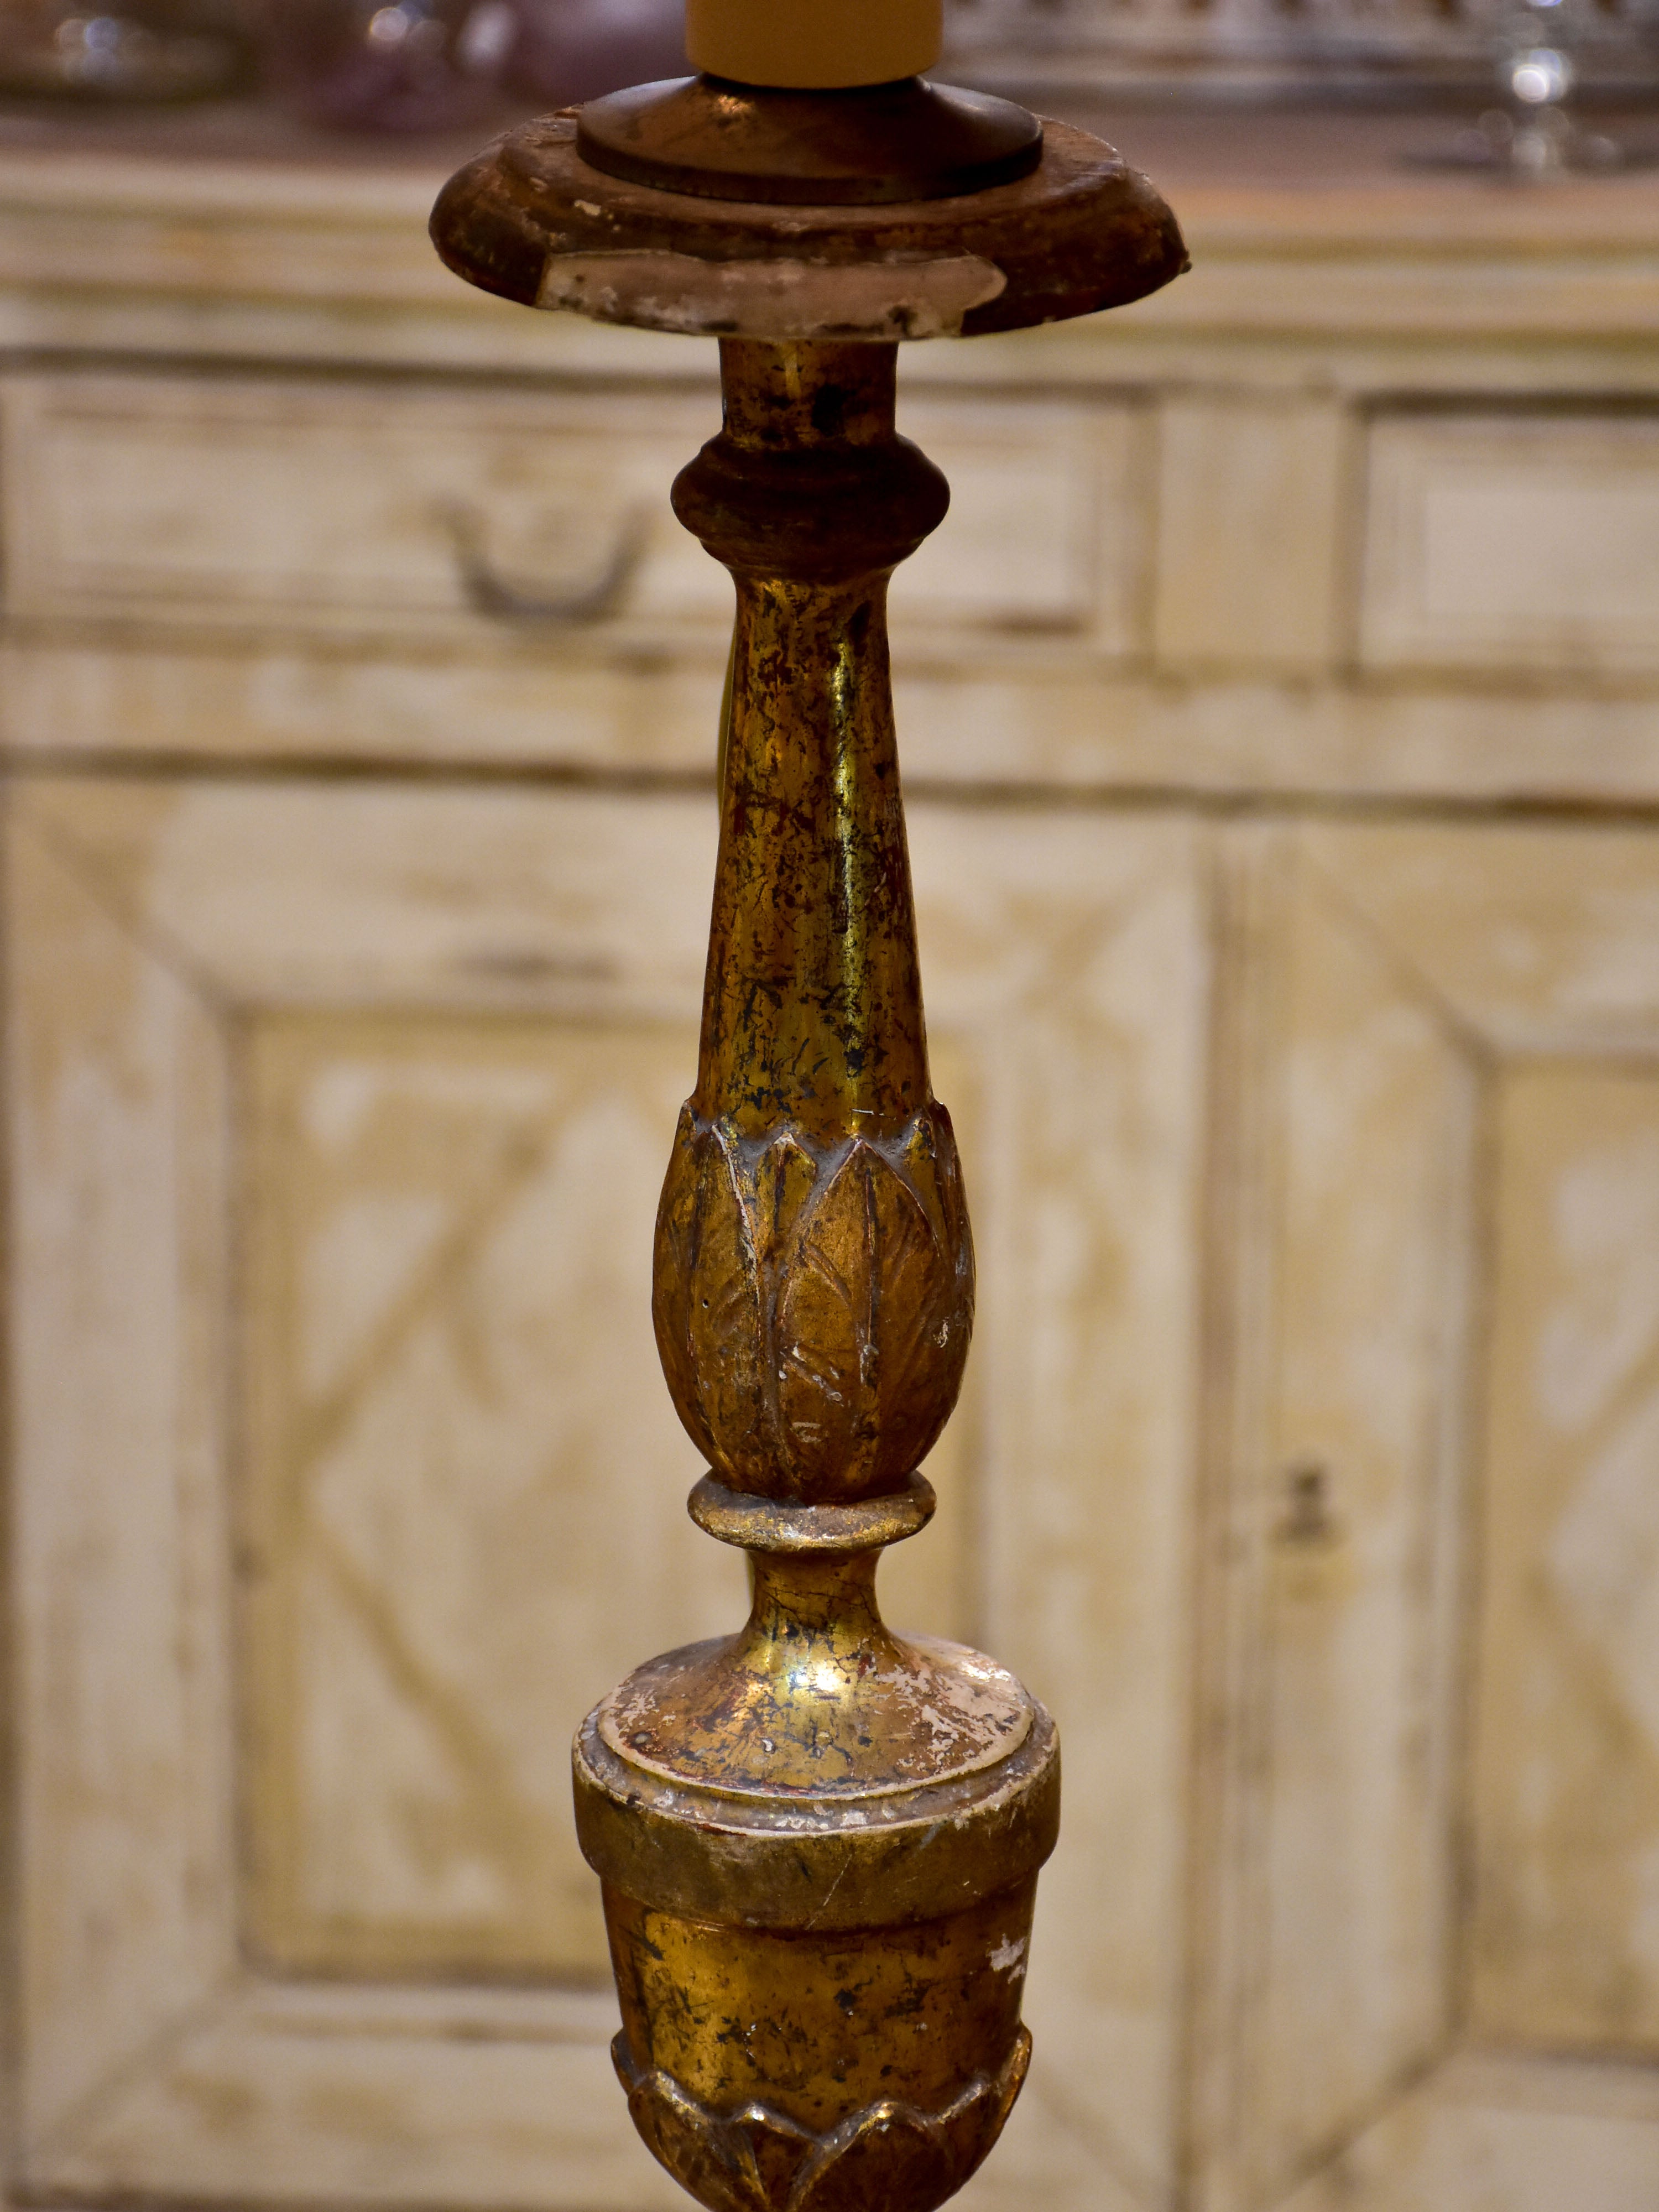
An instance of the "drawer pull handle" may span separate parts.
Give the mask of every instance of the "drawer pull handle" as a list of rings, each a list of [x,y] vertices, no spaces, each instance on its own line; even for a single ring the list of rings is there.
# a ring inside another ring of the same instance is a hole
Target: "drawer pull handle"
[[[600,623],[617,615],[643,561],[651,530],[652,511],[638,507],[625,517],[616,544],[603,569],[591,582],[562,594],[544,597],[522,591],[504,579],[492,565],[485,548],[483,519],[475,508],[458,503],[443,507],[439,514],[452,538],[459,575],[468,604],[477,612],[497,622],[555,626],[574,626]]]

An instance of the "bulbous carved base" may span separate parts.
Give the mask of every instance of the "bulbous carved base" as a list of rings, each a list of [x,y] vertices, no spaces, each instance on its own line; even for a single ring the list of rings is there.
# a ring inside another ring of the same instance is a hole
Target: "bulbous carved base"
[[[975,255],[995,281],[953,327],[1030,326],[1146,295],[1183,265],[1174,219],[1105,146],[1054,125],[1030,179],[856,222],[810,206],[776,213],[617,183],[578,158],[574,121],[555,119],[514,135],[450,185],[434,222],[450,265],[507,296],[722,332],[723,429],[676,481],[675,509],[737,583],[717,863],[696,1092],[682,1117],[658,1218],[653,1322],[674,1404],[717,1479],[698,1485],[696,1517],[755,1556],[755,1602],[743,1633],[653,1662],[588,1716],[573,1747],[578,1839],[601,1880],[623,2029],[616,2053],[638,2128],[662,2164],[711,2212],[933,2212],[979,2166],[1021,2087],[1030,2045],[1018,2018],[1038,1872],[1056,1839],[1060,1767],[1052,1720],[1012,1679],[973,1651],[888,1634],[874,1602],[876,1552],[923,1524],[928,1493],[913,1480],[956,1403],[972,1325],[974,1260],[951,1120],[932,1100],[887,656],[887,575],[944,517],[947,487],[894,424],[896,334],[948,326],[944,291]]]
[[[954,1134],[946,1109],[933,1102],[892,1130],[822,1139],[787,1126],[757,1139],[684,1108],[658,1215],[653,1316],[663,1364],[681,1420],[728,1488],[754,1494],[821,1503],[848,1502],[898,1489],[931,1449],[956,1403],[971,1334],[974,1288],[972,1244]]]
[[[709,2212],[882,2212],[891,2205],[909,2212],[933,2212],[966,2182],[994,2144],[1024,2081],[1030,2062],[1032,2039],[1022,2025],[1008,2057],[994,2075],[977,2075],[944,2111],[930,2114],[895,2098],[874,2101],[818,2136],[760,2102],[753,2101],[726,2115],[710,2110],[661,2069],[639,2067],[623,2033],[611,2049],[637,2130],[659,2163]]]

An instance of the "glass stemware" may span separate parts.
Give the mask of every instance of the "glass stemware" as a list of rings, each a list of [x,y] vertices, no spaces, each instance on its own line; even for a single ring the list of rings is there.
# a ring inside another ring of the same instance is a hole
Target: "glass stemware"
[[[518,36],[520,21],[511,0],[287,0],[269,10],[267,43],[273,78],[290,105],[310,119],[347,128],[410,132],[463,128],[481,119],[498,103],[501,68]]]
[[[682,0],[284,0],[269,9],[269,41],[275,77],[292,104],[313,119],[341,126],[406,132],[460,128],[517,101],[524,106],[573,105],[629,83],[686,73]]]
[[[1576,51],[1584,34],[1583,0],[1519,0],[1499,18],[1494,41],[1496,76],[1503,105],[1484,112],[1468,138],[1466,155],[1472,164],[1503,170],[1519,179],[1542,179],[1568,169],[1607,169],[1619,166],[1623,154],[1615,141],[1581,127],[1566,106],[1581,74]]]
[[[517,0],[520,31],[508,64],[513,83],[550,106],[578,104],[624,87],[688,74],[683,0]]]
[[[247,57],[240,41],[221,26],[181,20],[176,11],[146,7],[142,0],[125,0],[115,9],[85,4],[54,4],[52,0],[7,0],[0,7],[0,93],[104,102],[173,100],[204,97],[234,89],[245,74]]]

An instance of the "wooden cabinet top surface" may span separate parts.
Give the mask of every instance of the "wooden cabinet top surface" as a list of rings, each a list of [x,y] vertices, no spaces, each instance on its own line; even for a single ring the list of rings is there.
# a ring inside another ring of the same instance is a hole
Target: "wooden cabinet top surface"
[[[1159,180],[1188,229],[1194,269],[1154,299],[1077,324],[904,351],[907,424],[952,477],[954,513],[895,596],[907,771],[918,786],[1542,803],[1652,805],[1659,784],[1653,613],[1659,566],[1659,168],[1522,189],[1411,162],[1455,134],[1457,116],[1125,108],[1091,121]],[[305,135],[258,106],[69,122],[0,115],[0,358],[8,590],[0,651],[10,672],[0,746],[19,757],[395,761],[705,775],[725,654],[725,587],[666,516],[665,485],[714,422],[714,344],[523,312],[456,283],[428,246],[424,218],[439,183],[475,142],[373,144]],[[471,605],[454,530],[463,504],[494,574],[554,597],[601,577],[647,507],[655,532],[635,584],[604,619],[534,626]],[[1606,119],[1636,147],[1659,124]]]
[[[1339,382],[1505,383],[1649,386],[1659,371],[1632,347],[1659,330],[1659,171],[1636,163],[1625,173],[1519,188],[1425,163],[1456,133],[1457,115],[1124,108],[1079,114],[1154,176],[1181,216],[1194,257],[1193,273],[1152,301],[1078,325],[961,346],[911,349],[911,372],[932,380],[1092,380],[1131,356],[1161,374],[1179,350],[1250,348],[1227,372],[1255,382],[1306,374],[1310,346]],[[236,334],[237,349],[535,368],[587,364],[654,377],[684,374],[696,343],[591,329],[564,316],[541,321],[469,294],[442,270],[424,239],[424,217],[439,183],[484,133],[461,141],[367,143],[302,132],[258,106],[231,106],[164,119],[131,117],[65,122],[0,115],[0,346],[103,343],[150,350],[168,342],[157,310],[204,301],[188,332],[193,349],[225,350],[227,308],[268,319]],[[1549,347],[1523,369],[1493,363],[1492,347]],[[1638,154],[1653,125],[1609,119]],[[333,312],[327,330],[271,321],[283,309],[291,319]]]

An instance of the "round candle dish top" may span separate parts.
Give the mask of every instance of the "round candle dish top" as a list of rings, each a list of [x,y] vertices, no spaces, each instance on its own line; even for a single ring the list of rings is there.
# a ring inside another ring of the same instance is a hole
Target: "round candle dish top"
[[[1153,186],[1103,142],[1063,124],[1045,122],[1041,161],[1027,176],[965,196],[861,206],[782,205],[701,198],[617,179],[580,159],[574,112],[537,121],[510,132],[449,180],[433,212],[432,237],[447,266],[480,288],[525,305],[570,309],[600,320],[690,334],[787,341],[823,338],[884,340],[987,333],[1055,321],[1127,303],[1162,288],[1188,264],[1176,221]]]

